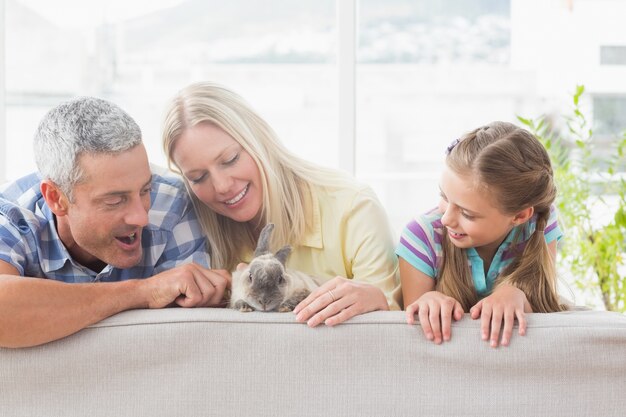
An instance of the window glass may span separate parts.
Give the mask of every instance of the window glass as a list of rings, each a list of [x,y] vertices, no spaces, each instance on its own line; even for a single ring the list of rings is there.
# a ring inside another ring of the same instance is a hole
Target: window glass
[[[600,60],[602,65],[626,65],[626,44],[621,46],[602,46],[600,53]]]
[[[447,145],[462,134],[494,120],[517,122],[517,116],[530,117],[567,114],[571,108],[571,97],[577,85],[586,85],[582,106],[589,116],[594,115],[600,146],[607,147],[614,143],[615,135],[626,128],[621,95],[626,95],[626,87],[620,67],[601,65],[599,58],[604,45],[626,45],[626,29],[620,16],[626,16],[626,2],[618,0],[571,0],[567,1],[523,0],[454,0],[438,2],[423,0],[361,0],[359,7],[359,36],[357,78],[357,119],[356,174],[374,185],[389,213],[396,235],[412,217],[436,206],[438,199],[438,181]]]
[[[371,0],[360,0],[360,16],[357,81],[358,85],[356,170],[358,176],[373,183],[387,208],[394,230],[398,233],[411,216],[435,206],[438,200],[438,178],[446,145],[465,132],[492,119],[511,120],[522,107],[518,99],[529,80],[527,76],[509,71],[511,36],[510,6],[507,1],[492,0],[431,2],[409,0],[386,2]]]
[[[626,94],[618,96],[614,95],[598,95],[593,98],[593,104],[594,114],[593,112],[594,131],[596,135],[607,136],[612,136],[619,135],[626,126]]]
[[[250,0],[216,2],[169,0],[90,0],[6,0],[6,25],[7,154],[21,157],[7,158],[6,177],[12,179],[35,169],[30,149],[31,139],[41,117],[54,105],[78,95],[94,95],[117,103],[136,119],[142,129],[150,160],[164,166],[165,161],[160,144],[160,129],[166,101],[181,88],[194,81],[211,80],[231,88],[248,100],[275,129],[288,148],[309,159],[326,165],[337,166],[337,146],[335,42],[335,5],[333,0],[269,0],[261,2]]]

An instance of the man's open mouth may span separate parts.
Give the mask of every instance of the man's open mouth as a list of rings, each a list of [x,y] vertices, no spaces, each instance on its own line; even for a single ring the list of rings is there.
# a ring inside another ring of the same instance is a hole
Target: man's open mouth
[[[115,238],[117,239],[123,243],[127,245],[132,245],[135,241],[137,237],[137,233],[135,232],[127,236],[117,237]]]

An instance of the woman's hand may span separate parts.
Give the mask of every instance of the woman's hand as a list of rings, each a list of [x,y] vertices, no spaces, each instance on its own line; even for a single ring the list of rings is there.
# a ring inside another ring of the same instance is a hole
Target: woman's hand
[[[373,285],[357,282],[341,277],[336,277],[318,288],[296,306],[294,310],[298,322],[306,322],[310,327],[314,327],[322,323],[331,326],[341,323],[356,315],[376,310],[388,310],[388,304],[385,296],[381,290]]]
[[[406,307],[407,324],[415,324],[415,314],[418,314],[420,324],[426,338],[439,344],[443,341],[449,341],[451,337],[451,322],[453,317],[456,322],[464,316],[464,311],[460,303],[455,299],[437,291],[430,291],[425,293],[415,301]]]
[[[470,310],[471,318],[476,319],[481,318],[481,332],[482,340],[490,340],[491,347],[497,347],[503,320],[504,324],[502,331],[501,345],[505,346],[509,345],[512,334],[515,318],[519,323],[519,335],[525,335],[526,331],[526,325],[525,312],[533,312],[523,291],[509,284],[504,284],[497,287],[491,295],[482,299],[474,306]]]

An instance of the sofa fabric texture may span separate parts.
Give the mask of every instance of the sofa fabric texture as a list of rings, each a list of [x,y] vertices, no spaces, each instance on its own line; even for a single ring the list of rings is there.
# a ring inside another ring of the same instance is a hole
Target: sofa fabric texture
[[[492,348],[480,339],[479,322],[466,317],[453,324],[452,340],[438,346],[426,340],[419,325],[407,326],[403,312],[374,312],[359,316],[339,326],[311,328],[296,322],[293,313],[246,313],[225,309],[168,309],[123,312],[64,339],[33,348],[0,349],[0,416],[313,416],[604,416],[626,416],[626,317],[617,313],[586,311],[528,315],[527,336],[514,335],[509,347]]]

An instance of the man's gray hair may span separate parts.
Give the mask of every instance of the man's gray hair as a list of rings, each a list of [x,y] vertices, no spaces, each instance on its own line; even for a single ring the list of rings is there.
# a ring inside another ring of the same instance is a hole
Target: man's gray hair
[[[116,105],[103,99],[91,97],[80,97],[59,105],[48,112],[40,123],[34,138],[34,154],[38,169],[43,178],[51,180],[72,200],[73,187],[82,179],[82,172],[77,159],[84,154],[115,154],[126,151],[140,144],[142,140],[139,126],[126,112]]]

